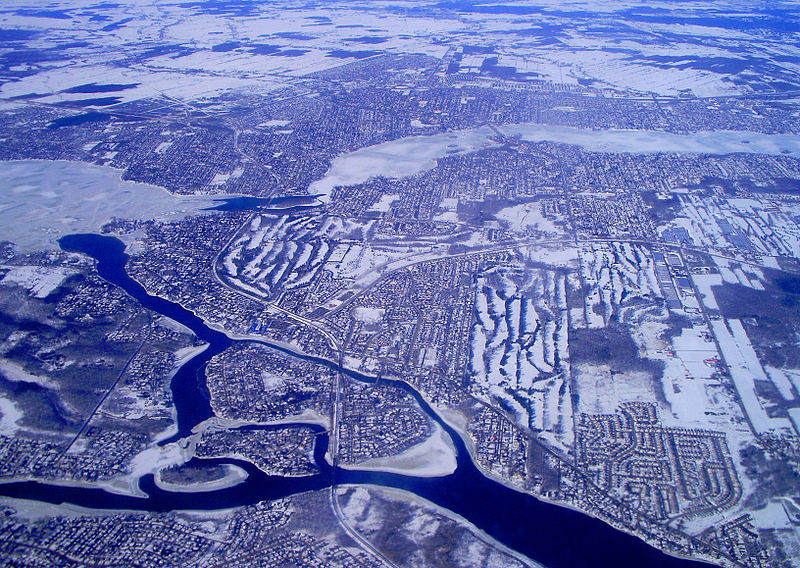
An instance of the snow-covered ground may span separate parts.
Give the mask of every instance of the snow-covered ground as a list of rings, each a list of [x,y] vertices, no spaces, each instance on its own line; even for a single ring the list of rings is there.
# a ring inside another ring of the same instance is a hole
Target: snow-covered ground
[[[745,131],[709,131],[686,134],[676,134],[660,131],[602,129],[598,130],[537,124],[515,124],[498,127],[500,131],[509,136],[520,136],[524,140],[534,142],[546,141],[580,146],[589,151],[643,154],[665,152],[697,153],[701,154],[720,155],[734,153],[748,153],[778,155],[785,154],[800,157],[800,135],[775,134],[771,135]]]
[[[651,253],[642,246],[624,242],[587,244],[580,250],[581,274],[583,283],[587,288],[585,299],[584,317],[589,327],[598,328],[605,327],[616,316],[622,321],[640,321],[644,318],[664,318],[667,314],[653,299],[664,297],[655,270],[655,262]],[[645,299],[645,302],[630,302],[635,298]]]
[[[65,2],[62,7],[71,12],[68,18],[52,18],[13,14],[8,3],[4,4],[3,26],[37,30],[40,37],[27,42],[30,48],[47,48],[59,40],[69,40],[74,46],[64,50],[63,58],[37,67],[37,72],[4,82],[0,89],[0,98],[36,94],[41,102],[56,103],[97,98],[97,94],[68,91],[88,83],[121,84],[129,87],[107,94],[126,102],[144,98],[166,96],[187,101],[207,100],[234,90],[265,92],[289,84],[291,78],[321,71],[356,61],[360,51],[373,49],[377,46],[357,43],[359,31],[350,29],[353,15],[352,8],[341,8],[335,5],[289,10],[267,3],[259,4],[246,19],[222,10],[200,14],[184,6],[163,4],[154,5],[134,0],[124,3],[77,11],[75,2]],[[464,27],[456,21],[405,16],[389,11],[360,10],[358,17],[373,28],[370,33],[380,40],[377,49],[398,53],[428,53],[433,56],[443,56],[447,48],[431,35]],[[112,30],[101,30],[91,16],[98,10],[121,25]],[[117,58],[129,59],[129,65],[109,65],[108,60]],[[173,49],[161,54],[150,50],[160,44]],[[353,50],[353,56],[348,56],[343,47]],[[265,52],[259,52],[258,46],[269,46]],[[55,9],[58,3],[47,6]]]
[[[16,284],[21,286],[28,290],[31,295],[38,298],[44,298],[54,291],[58,289],[62,282],[71,275],[77,273],[72,269],[65,267],[33,266],[0,266],[0,269],[4,268],[9,270],[0,282],[8,284]]]
[[[9,436],[13,436],[19,429],[18,421],[23,417],[23,413],[13,401],[4,397],[0,397],[0,435]]]
[[[400,199],[400,195],[396,194],[386,194],[381,196],[381,198],[368,210],[374,212],[387,212],[390,208],[393,203],[399,199]]]
[[[697,290],[700,294],[700,300],[707,309],[717,311],[719,308],[712,290],[712,286],[719,286],[723,283],[722,278],[719,274],[693,274],[691,277]]]
[[[364,306],[358,306],[353,309],[352,314],[355,320],[365,323],[371,324],[372,323],[377,323],[381,321],[385,310],[379,308]]]
[[[12,360],[0,357],[0,371],[6,380],[13,382],[22,382],[35,384],[48,389],[57,389],[58,385],[50,378],[45,376],[35,375],[27,371],[23,366]]]
[[[249,292],[267,298],[276,298],[281,292],[312,288],[322,278],[333,278],[349,289],[361,289],[372,283],[385,273],[422,260],[442,257],[447,254],[447,245],[421,245],[417,243],[374,245],[364,237],[376,221],[354,221],[335,216],[308,218],[272,215],[262,215],[254,218],[245,231],[229,245],[222,255],[222,267],[230,281]],[[331,298],[327,295],[322,295],[312,301],[326,302]]]
[[[502,209],[495,215],[496,219],[506,224],[510,230],[516,233],[525,233],[534,231],[546,234],[548,236],[560,235],[564,233],[552,221],[544,216],[541,209],[541,205],[537,202],[532,202],[513,206]]]
[[[775,257],[784,256],[800,257],[800,231],[795,220],[800,213],[800,205],[790,201],[783,200],[778,208],[773,200],[760,198],[738,199],[719,198],[711,200],[680,192],[678,196],[682,204],[681,214],[666,225],[670,228],[681,228],[686,230],[695,244],[728,256],[732,247],[739,244],[730,242],[722,228],[720,222],[728,223],[740,236],[744,236],[755,251],[764,256],[763,264],[778,268]],[[749,286],[760,287],[755,283]]]
[[[749,153],[800,156],[800,135],[764,134],[745,131],[710,131],[687,134],[674,134],[661,131],[619,130],[601,130],[526,123],[499,126],[494,129],[483,127],[426,135],[411,136],[367,147],[341,155],[334,159],[326,175],[309,187],[309,194],[320,195],[320,199],[327,201],[334,187],[359,184],[378,176],[390,178],[404,178],[434,168],[436,160],[452,154],[467,153],[494,146],[493,137],[499,132],[507,136],[520,136],[524,141],[537,142],[546,141],[580,146],[588,151],[646,154],[668,152],[696,153],[718,155],[733,153]],[[503,215],[516,219],[518,214],[509,212]]]
[[[503,545],[462,517],[404,490],[370,485],[339,485],[336,489],[336,497],[343,501],[342,513],[347,520],[362,536],[369,537],[386,528],[397,531],[412,542],[419,552],[433,543],[440,542],[441,534],[458,534],[449,529],[445,533],[442,524],[454,521],[458,528],[464,530],[464,534],[458,538],[458,547],[448,555],[450,566],[457,567],[513,568],[542,568],[538,564]],[[402,515],[402,525],[397,525],[392,518],[392,512],[407,509],[410,513]],[[421,555],[411,557],[413,565],[424,565],[425,561]]]
[[[734,319],[711,321],[712,329],[726,361],[738,395],[750,423],[755,431],[760,434],[767,433],[792,433],[792,426],[789,420],[780,417],[774,418],[769,416],[755,390],[755,380],[770,381],[759,361],[740,320]]]
[[[155,474],[160,470],[170,466],[183,464],[191,457],[187,448],[183,448],[177,443],[171,443],[164,446],[153,445],[134,456],[129,466],[129,473],[125,475],[103,483],[104,487],[111,492],[126,495],[146,497],[145,493],[139,488],[139,478],[147,474]]]

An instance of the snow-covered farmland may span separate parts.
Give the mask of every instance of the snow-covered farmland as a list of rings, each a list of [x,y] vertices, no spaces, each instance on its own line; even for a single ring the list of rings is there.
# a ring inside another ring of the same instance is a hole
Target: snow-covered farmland
[[[735,319],[717,320],[711,322],[712,329],[729,368],[730,374],[749,422],[755,432],[760,434],[770,432],[791,432],[792,426],[788,419],[781,417],[770,417],[755,389],[755,381],[760,380],[766,382],[770,380],[766,375],[740,320]]]

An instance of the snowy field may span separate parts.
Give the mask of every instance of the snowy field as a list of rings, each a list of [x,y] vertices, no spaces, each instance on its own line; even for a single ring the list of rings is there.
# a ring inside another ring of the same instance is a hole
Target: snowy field
[[[776,433],[791,433],[792,425],[788,419],[779,417],[775,418],[769,416],[755,390],[755,380],[770,381],[759,361],[740,320],[730,319],[712,321],[711,325],[715,336],[727,363],[740,400],[754,431],[760,434],[771,432]]]
[[[16,284],[23,287],[33,296],[39,298],[44,298],[54,291],[58,289],[62,282],[77,271],[64,267],[38,266],[8,266],[0,265],[0,269],[9,270],[0,281],[5,284]]]
[[[7,436],[14,436],[19,429],[18,421],[23,417],[23,413],[13,401],[4,397],[0,397],[0,435]]]
[[[151,3],[134,0],[122,4],[97,5],[78,1],[53,2],[47,6],[51,9],[63,8],[71,13],[69,18],[53,18],[15,14],[10,10],[17,2],[4,3],[5,10],[0,19],[5,27],[48,31],[27,43],[30,48],[48,49],[58,42],[68,41],[72,45],[61,53],[61,57],[37,66],[34,71],[0,85],[0,98],[36,95],[39,102],[50,103],[87,101],[98,96],[69,90],[89,83],[130,85],[126,89],[109,93],[121,102],[163,96],[186,101],[206,100],[233,91],[265,92],[291,84],[294,78],[352,63],[375,49],[397,53],[422,53],[442,57],[448,48],[435,40],[435,35],[465,28],[456,21],[412,17],[389,11],[362,10],[358,15],[362,30],[352,29],[353,7],[321,6],[288,10],[265,3],[254,6],[247,18],[222,10],[202,10],[203,6],[196,6],[197,13],[180,4]],[[91,17],[96,10],[120,24],[103,31]],[[108,60],[125,59],[127,65],[108,65]],[[370,27],[368,39],[371,43],[362,43],[359,38]],[[82,4],[91,9],[76,10]],[[160,45],[170,48],[159,52]]]
[[[675,96],[687,88],[700,97],[751,93],[754,85],[766,85],[777,66],[798,73],[798,46],[781,40],[765,41],[760,29],[730,24],[736,13],[724,12],[719,22],[680,17],[673,23],[641,20],[624,11],[631,5],[623,2],[606,6],[584,1],[555,11],[553,5],[526,4],[520,12],[478,13],[467,10],[458,17],[444,17],[433,3],[419,2],[414,11],[394,9],[386,3],[302,6],[287,10],[270,3],[236,5],[233,9],[210,9],[204,4],[152,3],[139,0],[104,4],[65,0],[48,3],[48,9],[68,11],[68,17],[47,17],[13,13],[14,6],[28,6],[25,2],[5,1],[2,23],[5,28],[47,29],[47,33],[28,41],[29,48],[46,49],[69,42],[58,58],[40,61],[34,68],[23,63],[11,71],[25,72],[0,86],[0,97],[34,95],[45,103],[90,101],[94,95],[69,90],[91,82],[127,84],[131,87],[112,94],[122,102],[160,95],[186,101],[201,101],[235,90],[264,92],[292,84],[294,79],[378,55],[413,53],[442,58],[453,45],[494,45],[491,53],[463,56],[461,72],[478,72],[486,59],[495,56],[498,64],[534,78],[572,86],[582,82],[605,88]],[[531,14],[535,14],[539,34],[532,35]],[[114,25],[98,26],[96,13]],[[117,59],[125,61],[125,65],[107,65]],[[715,61],[732,62],[719,68]],[[152,49],[168,45],[166,52]]]
[[[564,230],[556,226],[554,222],[544,216],[542,212],[542,206],[537,202],[533,202],[513,206],[502,209],[495,216],[495,218],[505,224],[511,232],[520,234],[537,233],[542,234],[547,237],[564,236]]]

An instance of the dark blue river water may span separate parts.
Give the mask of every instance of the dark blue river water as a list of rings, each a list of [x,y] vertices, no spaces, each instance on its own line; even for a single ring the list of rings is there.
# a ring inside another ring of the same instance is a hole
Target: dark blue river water
[[[216,199],[218,204],[207,209],[219,211],[256,211],[275,214],[288,215],[305,212],[322,204],[316,196],[291,196],[261,197],[241,196],[239,197],[228,197]]]
[[[232,459],[192,459],[193,464],[233,464],[248,472],[248,478],[238,486],[202,493],[179,493],[158,489],[151,474],[140,478],[140,488],[148,494],[147,498],[128,497],[108,493],[100,489],[68,487],[36,482],[0,483],[0,495],[57,503],[66,502],[92,508],[162,511],[185,509],[214,510],[249,504],[340,484],[370,484],[406,490],[460,515],[505,545],[550,568],[689,568],[709,565],[666,555],[643,541],[582,513],[541,501],[530,495],[513,490],[484,476],[474,465],[460,436],[439,417],[415,389],[401,381],[386,381],[409,392],[421,406],[450,436],[458,453],[457,470],[445,477],[425,478],[379,472],[346,470],[330,466],[324,459],[329,440],[324,432],[318,434],[314,455],[320,473],[305,477],[283,477],[266,475],[250,463]],[[179,431],[174,440],[188,434],[193,426],[212,415],[205,383],[204,367],[208,360],[233,344],[227,336],[207,327],[201,319],[179,305],[151,295],[124,271],[127,260],[123,243],[114,238],[91,234],[65,236],[59,243],[64,250],[84,253],[96,259],[98,273],[108,281],[121,287],[143,306],[185,324],[210,347],[186,363],[173,378],[172,387],[178,418]],[[340,368],[337,362],[302,355],[262,341],[289,356],[305,358],[328,365],[358,380],[371,381],[375,379]]]

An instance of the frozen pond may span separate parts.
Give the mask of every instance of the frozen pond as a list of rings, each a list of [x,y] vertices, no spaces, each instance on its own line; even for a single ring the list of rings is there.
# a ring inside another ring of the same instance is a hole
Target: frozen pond
[[[331,190],[338,185],[353,185],[365,182],[372,177],[402,178],[433,168],[437,159],[453,154],[467,153],[498,145],[491,139],[500,133],[506,136],[519,137],[528,142],[553,142],[580,146],[589,151],[615,153],[640,153],[677,152],[721,155],[730,153],[783,154],[800,157],[800,135],[769,135],[746,131],[699,132],[691,134],[676,134],[659,131],[617,130],[598,130],[525,123],[495,127],[483,127],[430,135],[412,136],[363,148],[335,158],[324,178],[311,185],[308,193],[330,197]]]
[[[175,196],[161,187],[121,180],[121,171],[112,168],[67,161],[24,160],[18,161],[0,162],[0,179],[5,180],[0,196],[0,239],[14,242],[21,251],[29,251],[59,248],[55,241],[61,236],[72,233],[95,232],[114,217],[140,220],[176,218],[215,205],[210,197]]]

